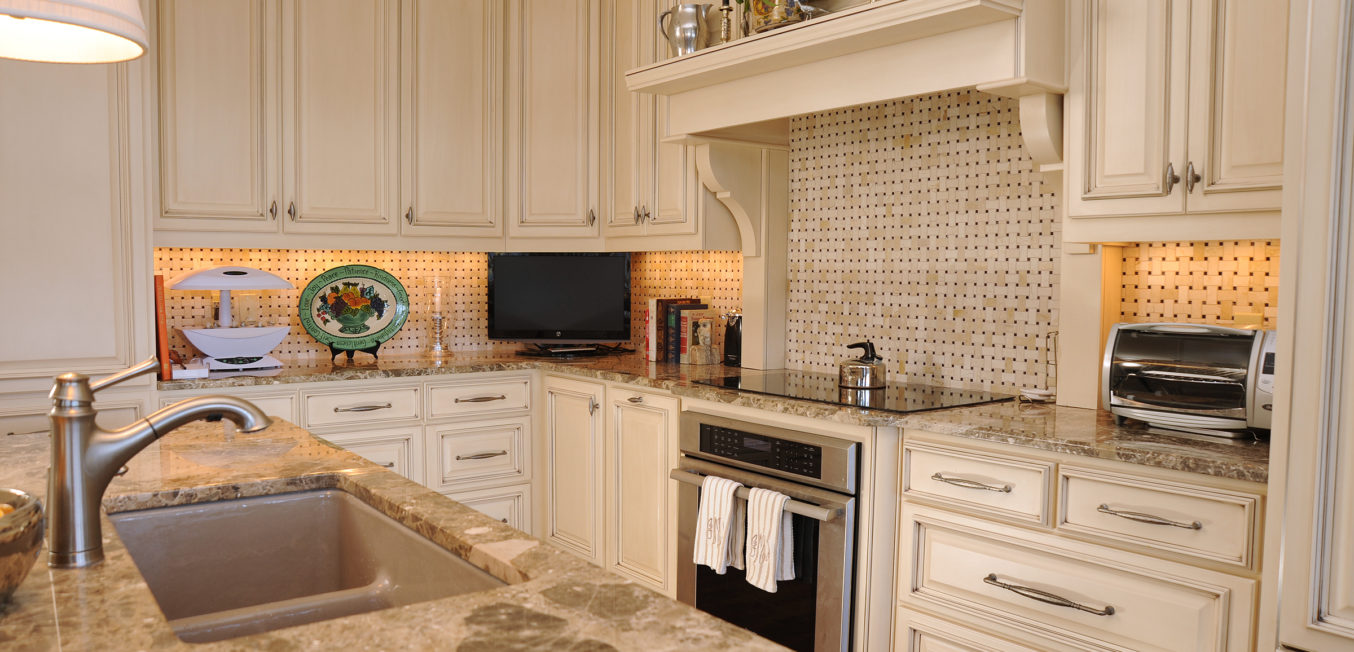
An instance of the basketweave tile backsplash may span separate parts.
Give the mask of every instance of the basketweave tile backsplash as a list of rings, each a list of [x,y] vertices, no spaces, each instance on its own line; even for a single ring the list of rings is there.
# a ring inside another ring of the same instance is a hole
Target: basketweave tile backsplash
[[[844,345],[871,339],[887,362],[891,381],[1002,390],[1051,384],[1046,377],[1045,336],[1056,327],[1059,246],[1058,195],[1034,168],[1020,137],[1017,102],[974,91],[955,91],[794,117],[790,137],[790,219],[787,366],[832,374],[839,359],[854,354]]]
[[[487,253],[326,250],[264,250],[204,248],[156,248],[154,272],[165,276],[166,283],[188,271],[224,265],[241,265],[262,269],[284,277],[296,287],[290,290],[265,290],[234,293],[258,295],[260,325],[291,325],[293,329],[273,354],[294,359],[324,358],[328,351],[302,330],[296,308],[301,292],[311,279],[332,267],[348,264],[364,264],[382,268],[397,277],[410,293],[411,314],[404,328],[381,347],[382,356],[416,356],[426,352],[431,340],[428,277],[451,276],[453,285],[446,306],[445,342],[455,349],[487,349],[502,345],[487,338]],[[725,310],[739,306],[741,294],[741,254],[734,252],[651,252],[632,255],[632,331],[636,345],[643,342],[644,311],[649,298],[691,296],[712,298],[715,307]],[[216,292],[166,290],[166,310],[172,349],[188,354],[192,349],[178,328],[206,327]]]
[[[1141,243],[1122,247],[1121,321],[1140,323],[1144,322],[1169,321],[1223,325],[1247,325],[1248,319],[1258,319],[1262,328],[1275,329],[1279,286],[1279,241],[1227,241],[1223,242],[1171,242]]]

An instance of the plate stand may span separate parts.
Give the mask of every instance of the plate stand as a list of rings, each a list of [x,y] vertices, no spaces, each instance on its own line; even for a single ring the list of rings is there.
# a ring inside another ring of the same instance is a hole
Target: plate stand
[[[341,354],[346,354],[347,362],[352,365],[355,352],[359,351],[370,354],[379,361],[378,351],[380,347],[380,342],[370,347],[361,349],[339,349],[331,345],[329,347],[331,351],[331,361]]]

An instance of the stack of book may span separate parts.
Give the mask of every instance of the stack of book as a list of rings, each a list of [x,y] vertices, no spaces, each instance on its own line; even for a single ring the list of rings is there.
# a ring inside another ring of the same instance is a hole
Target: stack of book
[[[697,298],[649,299],[646,315],[645,344],[646,359],[650,361],[695,364],[714,364],[720,359],[713,342],[713,330],[718,312]]]

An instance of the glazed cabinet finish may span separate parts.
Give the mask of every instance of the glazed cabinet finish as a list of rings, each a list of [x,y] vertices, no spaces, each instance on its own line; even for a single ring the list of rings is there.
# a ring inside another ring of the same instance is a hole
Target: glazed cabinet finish
[[[248,0],[228,3],[217,0],[165,0],[158,4],[159,120],[160,204],[157,226],[176,228],[175,222],[200,230],[277,231],[281,186],[278,44],[280,14],[275,0]]]
[[[547,376],[543,380],[544,455],[548,465],[545,479],[546,503],[545,539],[596,564],[603,564],[603,517],[599,504],[604,491],[601,471],[603,464],[604,384]]]
[[[508,238],[594,238],[598,235],[600,107],[598,102],[600,78],[600,0],[511,0],[509,21],[510,67],[509,73],[510,123],[508,214]],[[556,247],[573,247],[566,241]]]
[[[0,166],[0,269],[11,282],[15,317],[7,321],[0,339],[0,391],[48,391],[54,375],[72,370],[94,375],[122,370],[149,353],[150,272],[145,225],[140,123],[142,63],[88,66],[32,63],[0,60]],[[128,383],[146,387],[144,380]]]
[[[391,112],[397,101],[398,75],[398,4],[393,0],[283,0],[283,44],[282,53],[284,194],[287,198],[286,230],[301,233],[394,233],[397,228],[396,214],[395,155],[398,135]]]
[[[502,40],[494,36],[504,32],[505,3],[500,0],[404,0],[402,7],[402,166],[401,181],[402,233],[406,235],[435,235],[465,237],[497,237],[502,235],[503,95],[504,50]]]
[[[679,401],[674,397],[638,391],[613,385],[607,389],[606,470],[606,534],[607,538],[606,567],[671,597],[675,595],[676,490],[668,476],[668,471],[676,466]]]
[[[1147,0],[1140,2],[1099,1],[1073,4],[1073,62],[1069,98],[1069,217],[1143,216],[1276,211],[1279,205],[1282,165],[1287,2],[1247,2],[1243,0]],[[1157,222],[1158,227],[1177,229],[1181,226]]]

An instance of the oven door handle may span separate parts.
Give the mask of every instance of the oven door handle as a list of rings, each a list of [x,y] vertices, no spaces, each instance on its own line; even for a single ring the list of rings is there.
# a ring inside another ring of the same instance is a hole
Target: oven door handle
[[[784,511],[810,518],[823,522],[830,522],[841,515],[842,509],[831,509],[796,500],[790,499],[784,505]],[[669,475],[671,479],[696,486],[702,486],[705,476],[678,469],[671,469]],[[746,500],[749,494],[748,487],[739,487],[735,492],[735,496]]]

